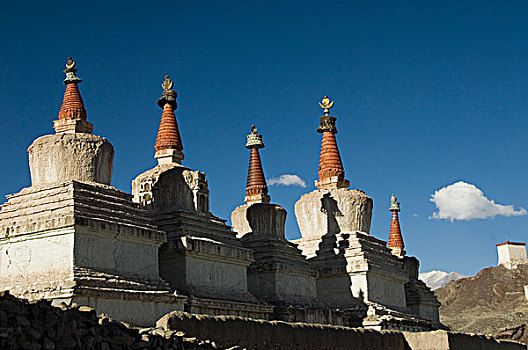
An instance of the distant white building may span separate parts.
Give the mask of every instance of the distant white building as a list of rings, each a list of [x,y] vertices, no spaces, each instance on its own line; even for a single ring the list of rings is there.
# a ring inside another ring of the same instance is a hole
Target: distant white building
[[[514,268],[518,265],[523,264],[528,264],[528,259],[526,251],[526,243],[514,242],[507,241],[496,245],[498,254],[498,265],[502,265],[509,269]]]

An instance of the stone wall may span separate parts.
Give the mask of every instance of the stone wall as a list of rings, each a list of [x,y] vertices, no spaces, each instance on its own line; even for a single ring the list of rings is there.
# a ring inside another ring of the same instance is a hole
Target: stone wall
[[[376,350],[380,349],[447,350],[526,350],[526,345],[515,342],[497,340],[491,337],[442,331],[426,332],[413,332],[379,331],[364,329],[323,325],[256,320],[230,316],[213,317],[204,315],[196,315],[180,312],[173,312],[163,317],[157,322],[157,326],[167,330],[176,330],[183,331],[190,336],[210,339],[220,346],[237,346],[252,349],[286,349],[291,350],[300,349],[307,350],[368,349]]]
[[[199,335],[212,340],[220,346],[239,346],[244,348],[267,350],[271,349],[308,350],[365,349],[404,350],[409,348],[402,333],[391,331],[378,331],[334,326],[259,320],[230,316],[219,316],[215,317],[203,315],[196,315],[179,312],[173,312],[163,317],[157,322],[157,326],[169,330],[180,330],[191,336]]]

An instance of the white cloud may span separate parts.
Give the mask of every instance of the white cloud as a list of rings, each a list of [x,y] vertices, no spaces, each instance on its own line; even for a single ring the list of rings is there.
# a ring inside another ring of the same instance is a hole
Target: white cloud
[[[294,186],[307,187],[305,181],[301,179],[298,175],[292,174],[284,174],[277,177],[269,179],[267,183],[271,186],[273,185]]]
[[[525,208],[516,209],[511,205],[496,204],[494,200],[489,200],[477,186],[460,181],[442,188],[432,194],[429,200],[435,204],[438,211],[434,213],[430,218],[436,219],[463,220],[492,218],[498,215],[509,216],[525,215],[528,214]]]
[[[433,213],[430,218],[438,219],[461,220],[481,219],[494,217],[499,215],[506,216],[516,216],[528,214],[527,209],[521,208],[516,210],[513,205],[504,205],[495,203],[495,201],[488,199],[481,190],[474,185],[460,181],[442,188],[431,195],[430,201],[434,203],[438,211]]]

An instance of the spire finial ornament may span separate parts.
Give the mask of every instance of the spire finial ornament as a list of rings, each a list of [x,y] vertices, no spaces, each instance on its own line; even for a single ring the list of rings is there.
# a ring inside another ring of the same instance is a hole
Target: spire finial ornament
[[[397,202],[397,198],[393,193],[391,196],[391,200],[390,207],[389,211],[395,211],[399,212],[400,210],[400,204],[401,203]]]
[[[76,76],[77,69],[75,68],[76,66],[76,62],[71,58],[73,57],[68,57],[66,64],[66,69],[63,71],[66,75],[66,79],[65,77],[64,84],[66,85],[70,83],[79,83],[83,81],[82,79]]]
[[[335,134],[338,132],[335,126],[335,121],[336,123],[337,118],[329,115],[330,109],[334,106],[334,101],[330,101],[329,97],[325,95],[319,105],[324,111],[324,116],[320,116],[320,127],[316,130],[320,133],[331,132]]]
[[[168,90],[172,90],[174,85],[173,81],[170,80],[168,75],[165,75],[164,80],[162,84],[162,88],[166,91]]]
[[[157,102],[158,106],[162,108],[164,108],[165,104],[170,104],[175,110],[177,107],[176,99],[177,97],[177,93],[173,90],[173,86],[174,84],[172,80],[170,80],[169,76],[165,74],[164,80],[161,86],[162,86],[163,90],[164,90],[162,96]]]
[[[255,125],[251,125],[251,134],[247,134],[247,139],[246,148],[250,149],[253,148],[264,148],[265,146],[262,141],[262,136],[261,134],[257,134],[257,129]]]
[[[334,103],[334,101],[330,101],[330,100],[326,94],[320,103],[319,101],[319,106],[323,109],[324,113],[325,116],[329,116],[329,112],[332,107],[333,107]]]

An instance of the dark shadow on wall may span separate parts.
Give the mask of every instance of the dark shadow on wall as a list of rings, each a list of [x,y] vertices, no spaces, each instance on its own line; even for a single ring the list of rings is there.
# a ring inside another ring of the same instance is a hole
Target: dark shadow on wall
[[[321,199],[321,212],[327,215],[327,234],[336,234],[341,232],[339,224],[336,218],[338,216],[343,216],[343,215],[338,206],[337,202],[331,195],[331,193],[326,193]]]
[[[347,249],[351,246],[348,237],[348,233],[342,233],[337,218],[343,216],[338,203],[331,193],[325,193],[321,199],[321,212],[326,215],[327,225],[327,232],[323,235],[317,251],[317,256],[311,260],[322,275],[321,278],[317,281],[319,298],[329,305],[349,313],[348,326],[354,327],[358,327],[362,326],[362,322],[366,315],[367,307],[364,302],[364,293],[362,292],[355,298],[352,293],[350,277],[347,272],[347,262],[344,255]],[[338,239],[337,234],[343,239]]]

